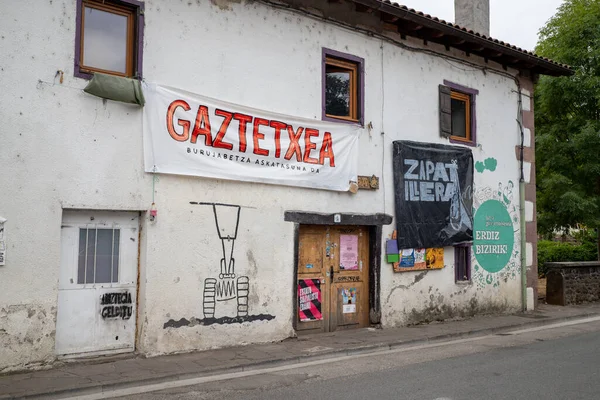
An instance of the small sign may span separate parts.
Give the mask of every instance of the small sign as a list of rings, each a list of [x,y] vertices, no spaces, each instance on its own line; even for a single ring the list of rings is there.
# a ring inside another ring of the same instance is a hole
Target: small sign
[[[403,249],[400,253],[400,267],[411,268],[415,266],[415,254],[414,249]]]
[[[305,268],[307,269],[311,269],[315,266],[312,264],[306,264]]]
[[[379,188],[379,178],[374,175],[370,176],[358,176],[358,185],[359,189],[370,190],[380,189]]]
[[[356,305],[354,304],[350,304],[348,305],[343,305],[343,312],[344,314],[349,313],[355,313],[356,311]]]
[[[415,249],[414,252],[414,267],[420,269],[426,268],[426,249],[422,248],[423,249]]]

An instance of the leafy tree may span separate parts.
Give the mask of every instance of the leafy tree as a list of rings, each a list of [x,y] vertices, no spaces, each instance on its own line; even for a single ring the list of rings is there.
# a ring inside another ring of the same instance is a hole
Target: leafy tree
[[[343,116],[349,114],[349,80],[335,73],[327,73],[326,78],[326,110],[329,115],[339,115]]]
[[[569,229],[581,224],[593,228],[600,228],[600,0],[565,0],[554,17],[540,31],[540,40],[536,49],[537,54],[571,65],[575,73],[571,76],[554,78],[542,76],[536,86],[535,103],[538,225],[540,233],[549,233],[556,229]]]

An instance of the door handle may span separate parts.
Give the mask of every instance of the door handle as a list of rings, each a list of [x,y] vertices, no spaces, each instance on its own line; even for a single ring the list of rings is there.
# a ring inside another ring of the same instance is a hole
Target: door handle
[[[330,282],[333,283],[334,277],[334,273],[333,266],[330,266]]]

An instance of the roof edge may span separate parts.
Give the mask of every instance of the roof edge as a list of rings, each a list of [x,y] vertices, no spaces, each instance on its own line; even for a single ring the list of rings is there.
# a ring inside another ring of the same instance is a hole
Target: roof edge
[[[432,42],[439,43],[475,54],[513,68],[530,70],[535,73],[556,76],[566,76],[575,74],[570,66],[556,62],[550,59],[542,57],[513,45],[478,33],[450,22],[429,15],[387,0],[348,0],[356,4],[397,18],[394,22],[398,27],[399,32],[409,36],[428,40]],[[405,28],[406,23],[412,24],[412,28]],[[422,31],[423,27],[427,31]]]

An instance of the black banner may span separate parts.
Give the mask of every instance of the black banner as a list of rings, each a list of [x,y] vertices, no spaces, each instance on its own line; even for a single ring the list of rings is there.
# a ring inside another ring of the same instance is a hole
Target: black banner
[[[398,245],[400,249],[438,247],[451,246],[462,242],[471,241],[473,237],[472,199],[473,177],[473,158],[471,150],[464,147],[406,141],[395,141],[393,158]]]

